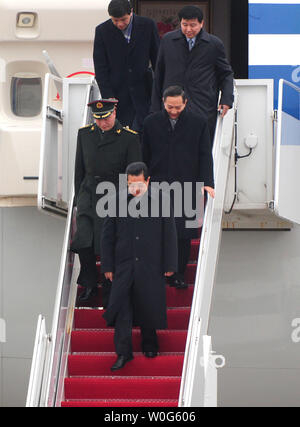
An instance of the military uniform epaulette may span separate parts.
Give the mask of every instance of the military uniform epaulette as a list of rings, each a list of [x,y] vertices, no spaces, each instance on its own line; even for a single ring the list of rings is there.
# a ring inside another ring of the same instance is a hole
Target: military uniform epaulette
[[[92,132],[95,128],[95,124],[93,123],[88,125],[87,125],[80,128],[80,130],[85,129],[90,129]]]
[[[134,134],[138,134],[138,132],[134,131],[127,126],[125,127],[123,127],[123,129]]]

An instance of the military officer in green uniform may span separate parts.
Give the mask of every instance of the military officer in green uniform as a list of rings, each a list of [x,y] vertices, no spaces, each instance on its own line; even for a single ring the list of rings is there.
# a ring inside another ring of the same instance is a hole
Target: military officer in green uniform
[[[98,277],[96,265],[96,256],[100,254],[100,247],[101,231],[104,218],[100,218],[96,212],[96,206],[101,195],[96,194],[96,186],[102,182],[109,182],[115,184],[117,189],[119,184],[119,174],[124,174],[127,166],[131,163],[142,160],[139,134],[123,126],[116,118],[117,99],[102,99],[88,104],[91,109],[95,119],[95,123],[80,129],[78,133],[75,167],[75,202],[77,207],[76,226],[76,231],[72,241],[71,250],[79,255],[81,268],[77,283],[85,287],[84,291],[80,296],[80,301],[85,301],[97,293]]]

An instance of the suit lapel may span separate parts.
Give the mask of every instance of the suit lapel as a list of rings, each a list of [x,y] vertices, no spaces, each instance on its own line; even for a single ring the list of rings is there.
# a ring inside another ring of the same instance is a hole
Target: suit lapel
[[[131,36],[129,45],[129,50],[132,50],[141,36],[144,30],[143,25],[141,25],[139,18],[139,17],[134,14],[133,17],[133,22]]]
[[[112,49],[119,49],[120,47],[120,42],[122,47],[122,43],[124,44],[124,48],[127,47],[128,44],[122,32],[117,28],[116,28],[112,22],[111,20],[110,23],[110,34],[112,46]],[[112,45],[116,44],[116,46],[115,47]]]
[[[199,57],[199,55],[205,56],[207,53],[207,47],[210,41],[208,33],[207,33],[202,29],[200,33],[198,35],[196,39],[195,45],[191,52],[190,53],[190,57],[192,60],[195,56]]]

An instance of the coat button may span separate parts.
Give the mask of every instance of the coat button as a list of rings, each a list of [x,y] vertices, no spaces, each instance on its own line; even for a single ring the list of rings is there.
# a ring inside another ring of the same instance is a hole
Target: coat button
[[[139,259],[140,258],[136,257],[136,261],[139,261]]]

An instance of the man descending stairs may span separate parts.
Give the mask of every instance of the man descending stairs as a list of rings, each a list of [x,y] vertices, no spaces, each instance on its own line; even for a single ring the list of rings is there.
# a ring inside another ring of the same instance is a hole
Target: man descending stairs
[[[155,358],[146,358],[141,351],[141,339],[139,329],[134,328],[132,336],[134,359],[126,364],[122,369],[112,373],[110,369],[115,359],[113,336],[114,330],[107,327],[102,315],[101,288],[98,295],[84,307],[77,307],[75,311],[74,324],[71,340],[71,349],[68,361],[68,376],[65,380],[65,399],[62,403],[63,407],[95,406],[128,407],[138,406],[143,407],[174,407],[178,406],[178,402],[186,339],[195,279],[196,263],[198,255],[199,240],[192,241],[191,260],[186,273],[186,282],[190,285],[185,289],[177,289],[167,285],[167,305],[168,329],[157,331],[159,343],[159,355]],[[79,294],[84,290],[79,286],[78,292]],[[98,266],[100,271],[100,262]]]

